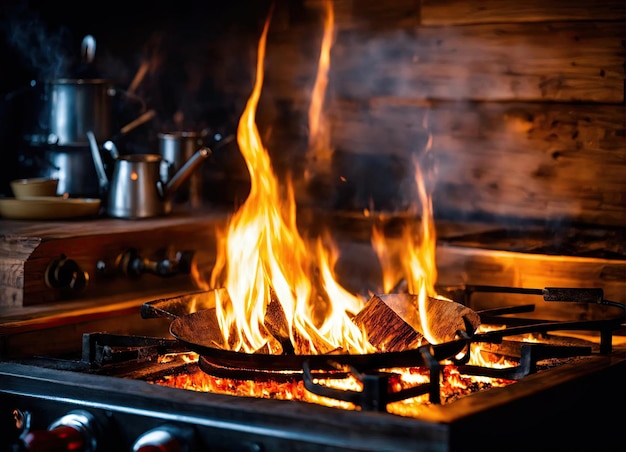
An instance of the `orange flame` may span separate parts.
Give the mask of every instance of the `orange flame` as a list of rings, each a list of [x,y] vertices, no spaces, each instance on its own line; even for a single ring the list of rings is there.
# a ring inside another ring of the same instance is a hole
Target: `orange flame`
[[[422,328],[425,338],[431,343],[437,342],[430,332],[426,311],[427,297],[438,297],[435,287],[437,277],[436,260],[436,234],[432,210],[432,199],[427,193],[419,164],[415,163],[415,179],[422,208],[421,228],[420,241],[415,244],[410,227],[404,227],[403,238],[406,245],[405,252],[401,254],[401,261],[407,278],[408,292],[418,295],[418,306]]]
[[[391,252],[391,246],[387,241],[382,226],[375,225],[372,229],[371,244],[376,254],[381,265],[382,274],[383,292],[388,293],[392,292],[397,284],[403,277],[403,273],[396,261],[396,253]]]
[[[322,115],[324,100],[328,83],[328,74],[330,66],[330,54],[333,42],[334,18],[334,12],[331,0],[326,0],[324,4],[325,11],[324,32],[322,41],[317,74],[312,94],[311,104],[309,108],[309,150],[320,159],[320,153],[326,156],[330,156],[331,151],[330,140],[330,135],[326,118]]]
[[[430,332],[426,310],[427,298],[444,298],[437,294],[435,284],[437,279],[436,256],[436,232],[432,206],[432,197],[426,187],[425,179],[418,160],[413,158],[415,184],[421,208],[421,216],[419,237],[415,239],[413,225],[408,224],[403,228],[401,249],[397,254],[392,256],[390,252],[390,246],[382,229],[375,225],[372,230],[371,242],[381,264],[383,275],[383,285],[385,291],[390,291],[399,281],[399,275],[403,276],[407,285],[408,292],[417,296],[422,330],[426,339],[431,343],[438,343]],[[432,145],[432,137],[429,133],[429,139],[426,146],[425,152],[429,151]],[[399,258],[399,264],[395,262],[394,257]]]
[[[261,140],[255,116],[263,85],[266,44],[271,16],[270,12],[259,40],[255,84],[238,124],[237,137],[239,147],[250,174],[250,192],[247,199],[234,215],[224,231],[218,231],[218,246],[216,263],[211,276],[211,288],[226,288],[216,296],[216,312],[226,349],[251,353],[283,353],[284,340],[289,340],[297,353],[367,353],[375,349],[351,319],[363,308],[363,299],[347,292],[335,279],[333,271],[338,255],[330,236],[310,244],[303,240],[297,229],[294,191],[290,179],[282,191],[273,170],[269,155]],[[419,162],[415,160],[415,181],[422,212],[420,237],[416,242],[411,225],[405,228],[402,235],[403,245],[400,252],[392,253],[381,230],[373,229],[372,243],[384,268],[384,289],[388,292],[399,274],[404,275],[410,293],[417,295],[424,337],[431,343],[437,343],[429,331],[425,306],[428,297],[438,297],[435,290],[436,277],[435,252],[436,240],[431,197],[426,188]],[[330,152],[328,129],[322,117],[323,96],[327,85],[334,19],[331,1],[326,1],[326,22],[318,73],[309,114],[310,126],[310,149],[314,154],[323,148]],[[266,324],[268,306],[274,302],[280,303],[279,315]],[[430,139],[425,151],[430,149]]]
[[[228,297],[218,299],[216,305],[217,316],[227,349],[252,353],[262,350],[272,353],[282,353],[282,347],[279,340],[273,336],[264,322],[268,304],[276,299],[282,308],[286,329],[297,353],[314,353],[338,350],[361,353],[371,347],[348,316],[348,312],[358,312],[360,300],[340,288],[333,278],[331,270],[335,260],[319,240],[312,253],[299,234],[296,223],[296,206],[291,182],[287,180],[285,192],[281,192],[277,178],[274,174],[269,155],[262,142],[255,121],[255,113],[260,97],[264,74],[263,66],[271,13],[265,24],[258,46],[258,58],[254,88],[241,117],[237,132],[238,144],[250,174],[251,186],[248,198],[233,216],[225,232],[218,232],[218,253],[215,266],[211,275],[211,288],[225,287]],[[312,285],[316,256],[320,261],[322,281],[319,287]],[[324,298],[324,290],[333,297]]]

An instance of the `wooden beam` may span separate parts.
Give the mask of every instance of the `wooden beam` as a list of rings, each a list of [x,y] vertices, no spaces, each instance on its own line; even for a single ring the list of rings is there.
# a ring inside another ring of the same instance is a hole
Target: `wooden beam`
[[[474,1],[452,0],[421,0],[421,21],[423,25],[441,25],[483,23],[498,23],[561,21],[570,20],[577,21],[600,20],[614,20],[625,15],[625,3],[621,0],[553,0],[549,1],[539,0],[528,0],[521,2],[512,2],[508,0],[488,0]]]

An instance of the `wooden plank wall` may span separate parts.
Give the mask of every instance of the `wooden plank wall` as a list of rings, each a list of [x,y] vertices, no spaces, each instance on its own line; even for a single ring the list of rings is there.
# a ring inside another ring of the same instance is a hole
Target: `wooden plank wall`
[[[527,0],[521,3],[504,0],[400,0],[387,3],[375,0],[334,0],[335,32],[325,110],[331,129],[331,143],[334,152],[330,168],[319,165],[318,178],[305,187],[314,201],[333,209],[358,210],[365,208],[384,210],[406,207],[407,189],[414,178],[410,163],[414,154],[431,165],[434,186],[433,205],[438,217],[449,219],[488,218],[493,220],[574,223],[622,227],[626,225],[626,144],[624,91],[625,51],[625,3],[621,0]],[[257,119],[277,168],[288,168],[296,177],[303,172],[308,126],[307,115],[322,35],[323,0],[306,0],[299,2],[278,2],[273,14],[267,48],[265,82]],[[215,71],[216,79],[233,98],[245,99],[250,90],[246,83],[232,83],[232,68]],[[248,42],[242,49],[240,61],[254,65],[257,44]],[[228,52],[232,52],[234,43],[251,37],[231,37]]]

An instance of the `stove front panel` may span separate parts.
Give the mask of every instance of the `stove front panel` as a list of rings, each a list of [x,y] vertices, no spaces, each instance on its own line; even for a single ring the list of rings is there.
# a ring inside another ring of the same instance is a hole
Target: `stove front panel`
[[[482,450],[617,450],[622,446],[621,417],[613,414],[615,403],[626,396],[623,380],[626,370],[626,355],[619,354],[597,358],[583,367],[566,365],[547,374],[530,376],[510,387],[474,394],[448,405],[433,406],[417,419],[376,412],[349,411],[300,402],[258,399],[210,394],[156,386],[147,382],[49,369],[5,362],[0,364],[0,419],[4,442],[15,442],[20,433],[15,426],[15,410],[31,415],[31,432],[45,430],[56,420],[76,410],[85,410],[94,417],[102,450],[132,450],[133,445],[153,429],[164,429],[175,434],[193,450],[246,451],[322,450],[397,451],[405,450],[458,451],[478,447]]]
[[[173,288],[191,290],[198,286],[193,270],[209,269],[215,257],[215,228],[224,221],[225,215],[219,212],[206,212],[195,214],[180,212],[167,217],[137,221],[118,220],[105,218],[88,221],[42,223],[20,222],[0,222],[0,268],[3,274],[0,289],[0,308],[4,313],[13,308],[49,304],[60,301],[70,301],[102,298],[129,299],[145,293],[155,293]]]

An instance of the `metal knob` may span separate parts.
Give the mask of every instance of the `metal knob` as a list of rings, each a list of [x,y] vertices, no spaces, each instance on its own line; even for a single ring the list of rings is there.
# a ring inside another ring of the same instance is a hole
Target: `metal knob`
[[[191,270],[194,252],[190,251],[177,252],[174,260],[167,257],[159,259],[150,259],[142,257],[135,249],[129,249],[120,255],[117,260],[118,267],[124,275],[131,277],[138,277],[145,273],[149,273],[155,275],[165,277],[173,276],[179,274],[188,274]]]
[[[185,452],[190,450],[194,437],[194,431],[191,427],[166,424],[165,425],[155,428],[144,433],[136,440],[132,447],[132,452]]]
[[[89,278],[89,274],[81,269],[77,262],[62,255],[61,257],[50,262],[45,272],[44,277],[46,285],[51,288],[62,289],[68,289],[77,292],[84,290],[88,283]]]

